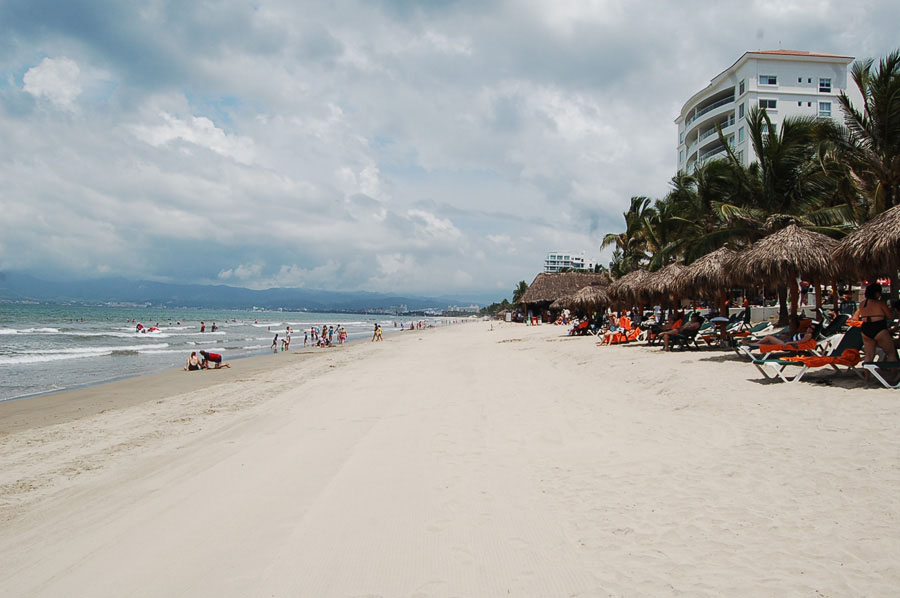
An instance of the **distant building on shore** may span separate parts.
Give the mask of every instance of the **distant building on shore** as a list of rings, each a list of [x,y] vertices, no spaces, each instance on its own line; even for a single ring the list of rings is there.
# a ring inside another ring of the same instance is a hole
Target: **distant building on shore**
[[[448,306],[447,312],[456,313],[477,313],[480,311],[480,307],[476,303],[468,306],[452,305]]]
[[[717,133],[717,125],[741,162],[747,166],[756,159],[746,124],[746,116],[753,105],[765,109],[776,132],[786,116],[814,116],[843,122],[843,115],[837,98],[842,90],[849,96],[854,106],[861,106],[862,99],[847,70],[854,57],[789,50],[745,52],[734,64],[711,80],[711,84],[691,96],[683,106],[677,120],[677,162],[679,171],[688,172],[712,159],[726,157],[726,150]]]
[[[552,251],[546,256],[544,268],[544,272],[549,273],[573,270],[580,271],[593,272],[595,267],[595,261],[591,258],[585,257],[585,251],[578,254],[556,251]]]

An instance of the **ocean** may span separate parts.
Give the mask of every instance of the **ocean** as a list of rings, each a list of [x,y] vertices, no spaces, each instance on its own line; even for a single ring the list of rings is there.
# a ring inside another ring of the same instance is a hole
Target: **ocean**
[[[438,325],[445,323],[444,319],[325,313],[119,307],[0,304],[0,401],[16,399],[133,376],[152,373],[183,366],[192,351],[206,350],[223,354],[226,361],[269,352],[275,334],[279,333],[279,345],[287,325],[293,329],[291,349],[302,348],[304,331],[321,325],[342,326],[348,331],[348,341],[371,339],[375,322],[381,324],[385,335],[400,329],[395,324],[409,327],[411,322]],[[149,332],[138,332],[137,323],[146,328],[156,328]],[[206,332],[200,332],[201,321],[206,323]],[[214,322],[218,330],[211,331]]]

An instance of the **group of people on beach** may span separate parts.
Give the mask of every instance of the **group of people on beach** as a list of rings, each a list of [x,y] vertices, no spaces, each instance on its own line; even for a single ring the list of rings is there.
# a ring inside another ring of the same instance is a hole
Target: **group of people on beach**
[[[884,352],[884,361],[897,362],[900,354],[900,323],[891,325],[900,311],[900,301],[895,301],[892,306],[882,299],[882,285],[876,282],[868,285],[864,291],[864,297],[850,319],[858,325],[863,338],[863,353],[868,356],[875,356],[877,351]],[[699,330],[704,318],[695,312],[689,314],[677,309],[670,310],[668,318],[663,319],[659,305],[653,311],[645,316],[635,310],[629,313],[622,313],[636,332],[635,340],[658,339],[664,350],[671,350],[672,339],[695,333]],[[743,343],[756,348],[768,346],[808,343],[816,338],[818,328],[812,319],[791,316],[789,327],[777,333],[767,335],[750,343]],[[618,312],[609,312],[608,322],[600,327],[598,345],[607,345],[624,332]],[[594,321],[599,320],[598,314],[594,314]],[[728,321],[723,316],[721,321]]]
[[[209,352],[202,350],[198,352],[191,352],[184,369],[186,371],[197,371],[205,369],[212,369],[231,368],[230,364],[223,361],[223,357],[220,353]]]
[[[323,324],[321,328],[311,327],[309,331],[313,345],[319,347],[330,347],[335,345],[335,335],[337,338],[337,344],[342,345],[346,342],[347,337],[347,333],[344,327],[339,325],[337,326]],[[304,341],[304,346],[308,345],[306,335]]]

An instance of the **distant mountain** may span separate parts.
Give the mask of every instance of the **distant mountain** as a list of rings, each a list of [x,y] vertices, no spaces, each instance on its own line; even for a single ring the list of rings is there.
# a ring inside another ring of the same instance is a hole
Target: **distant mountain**
[[[0,272],[0,300],[13,301],[33,301],[45,303],[74,303],[97,304],[119,303],[150,304],[154,306],[241,309],[253,308],[322,311],[355,311],[383,309],[404,305],[411,311],[433,308],[445,309],[450,305],[468,305],[474,302],[446,298],[392,295],[367,292],[342,292],[295,288],[277,288],[257,290],[221,285],[203,285],[175,284],[147,281],[135,281],[122,278],[76,281],[47,281],[19,272]]]

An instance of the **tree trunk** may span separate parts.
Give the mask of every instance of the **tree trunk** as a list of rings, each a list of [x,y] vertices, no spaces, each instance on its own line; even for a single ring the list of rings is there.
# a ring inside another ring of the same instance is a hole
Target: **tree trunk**
[[[798,316],[799,291],[799,287],[796,279],[792,277],[790,283],[790,316]]]
[[[900,297],[900,280],[898,280],[898,271],[893,269],[890,273],[890,279],[891,283],[890,288],[890,293],[891,307]]]
[[[779,318],[776,325],[781,326],[786,326],[789,322],[787,303],[787,288],[785,284],[777,284],[777,291],[779,307]]]

